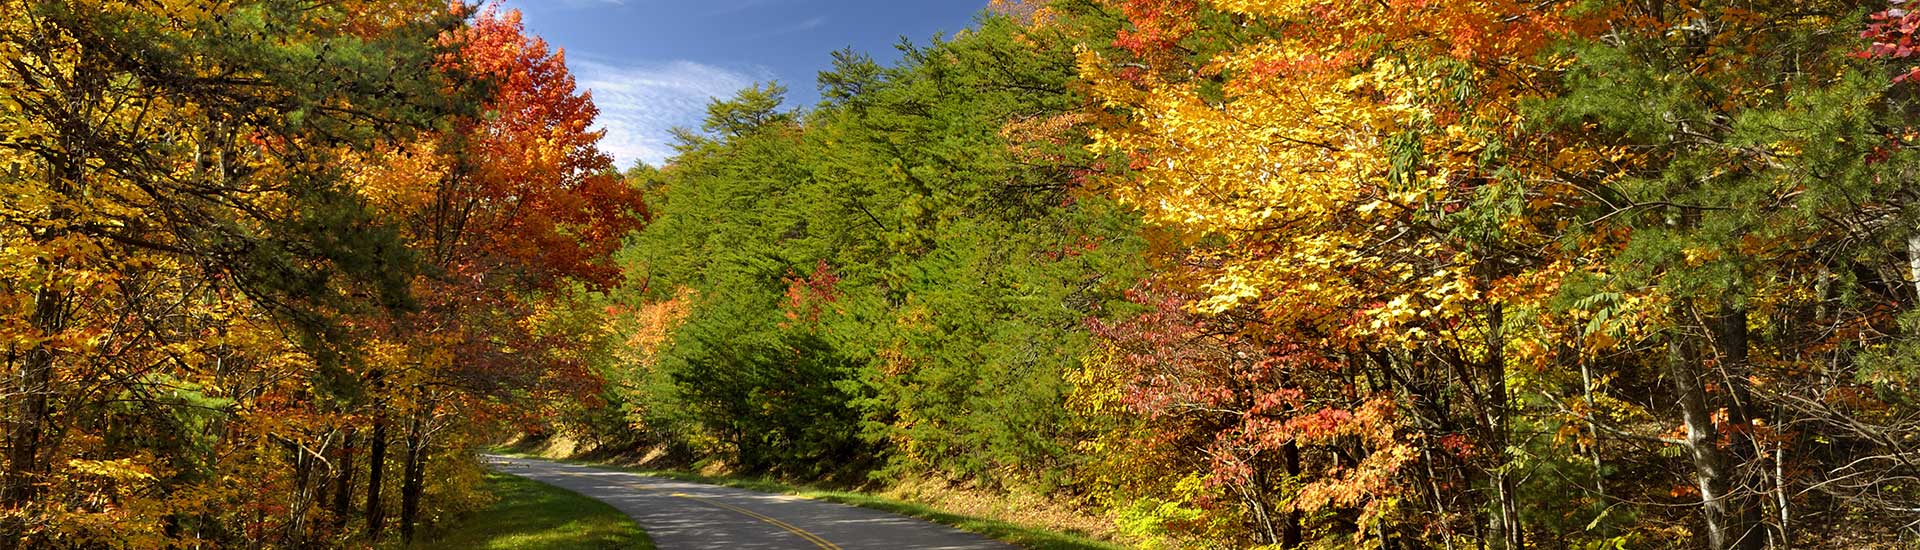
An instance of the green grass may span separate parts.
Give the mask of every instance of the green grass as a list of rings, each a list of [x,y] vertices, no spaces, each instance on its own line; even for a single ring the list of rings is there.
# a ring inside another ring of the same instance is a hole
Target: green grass
[[[586,460],[555,459],[503,450],[504,454],[612,469],[679,480],[783,494],[880,510],[940,523],[1033,550],[1121,550],[1126,547],[1074,534],[1058,532],[994,519],[951,513],[922,504],[856,492],[814,488],[770,479],[723,476],[711,476],[679,471],[644,470]]]
[[[489,473],[484,487],[499,500],[491,507],[468,516],[442,530],[437,538],[415,547],[430,550],[610,550],[655,549],[654,545],[642,530],[626,515],[606,504],[567,490],[507,474]]]

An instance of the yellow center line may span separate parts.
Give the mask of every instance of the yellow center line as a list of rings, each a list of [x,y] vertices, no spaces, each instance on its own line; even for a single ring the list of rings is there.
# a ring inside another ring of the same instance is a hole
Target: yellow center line
[[[688,494],[675,492],[669,496],[692,500],[726,510],[738,513],[780,528],[802,538],[824,550],[843,550],[841,547],[819,536],[781,520],[743,508]],[[627,488],[647,492],[653,492],[657,489],[637,484],[630,483],[621,485]],[[564,476],[575,477],[591,477],[583,474],[564,472],[557,472]]]
[[[703,498],[680,493],[672,493],[671,496],[693,500],[739,513],[786,530],[814,544],[824,550],[843,550],[839,546],[803,529],[772,517],[757,513],[747,509]]]

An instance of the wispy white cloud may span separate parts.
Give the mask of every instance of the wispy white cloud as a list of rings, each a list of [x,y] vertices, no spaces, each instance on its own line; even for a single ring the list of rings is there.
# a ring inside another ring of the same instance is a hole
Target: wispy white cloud
[[[569,56],[569,63],[579,87],[591,91],[600,112],[598,123],[608,132],[599,145],[624,168],[636,161],[657,165],[673,154],[669,130],[676,126],[698,127],[704,118],[706,105],[713,99],[729,97],[753,83],[773,79],[769,70],[758,69],[751,73],[682,60],[660,63],[623,65]]]
[[[821,16],[815,16],[799,22],[774,29],[758,36],[763,37],[767,37],[776,36],[812,30],[821,27],[830,21],[829,17]]]
[[[712,17],[734,14],[774,3],[774,0],[711,0],[709,4],[705,16]]]

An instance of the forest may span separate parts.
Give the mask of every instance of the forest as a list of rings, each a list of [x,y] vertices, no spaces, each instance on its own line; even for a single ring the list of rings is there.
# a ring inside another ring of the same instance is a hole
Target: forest
[[[788,105],[786,84],[764,82],[708,104],[704,125],[676,130],[675,154],[659,166],[618,167],[600,147],[592,92],[577,87],[562,52],[526,31],[515,11],[441,0],[0,0],[0,548],[384,548],[484,504],[481,455],[516,434],[695,468],[873,489],[932,481],[984,494],[1034,494],[1097,519],[1114,543],[1141,548],[1616,550],[1896,549],[1920,545],[1920,81],[1920,17],[1899,0],[994,0],[963,33],[903,40],[896,53],[833,51],[814,105]]]

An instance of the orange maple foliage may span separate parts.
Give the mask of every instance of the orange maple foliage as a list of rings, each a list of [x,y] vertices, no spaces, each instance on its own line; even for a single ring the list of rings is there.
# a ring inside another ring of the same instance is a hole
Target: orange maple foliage
[[[1542,95],[1556,60],[1548,48],[1556,39],[1602,29],[1604,12],[1573,13],[1560,3],[1463,0],[1352,2],[1305,0],[1115,0],[1106,2],[1128,19],[1108,50],[1084,49],[1079,63],[1104,116],[1093,149],[1128,160],[1128,171],[1105,176],[1106,190],[1188,245],[1169,253],[1162,279],[1196,293],[1184,307],[1207,315],[1253,347],[1294,349],[1269,362],[1244,361],[1245,376],[1331,360],[1344,376],[1306,375],[1287,382],[1313,395],[1294,407],[1252,407],[1235,431],[1251,441],[1275,440],[1243,448],[1249,456],[1290,441],[1320,452],[1296,481],[1282,509],[1353,514],[1361,526],[1421,512],[1401,509],[1425,485],[1404,478],[1439,436],[1416,422],[1427,386],[1458,371],[1468,385],[1503,379],[1506,329],[1499,313],[1514,297],[1488,290],[1508,287],[1484,243],[1441,220],[1494,193],[1534,194],[1496,173],[1535,170],[1498,152],[1533,148],[1541,137],[1522,129],[1519,104]],[[1467,417],[1496,449],[1508,427],[1495,404]],[[1483,454],[1462,478],[1499,476],[1505,457]],[[1215,474],[1243,482],[1271,477],[1233,464]],[[1178,384],[1234,387],[1206,380],[1202,369]],[[1497,385],[1483,403],[1505,403],[1507,390]],[[1441,532],[1458,528],[1442,517],[1426,526]],[[1242,497],[1256,513],[1270,496]],[[1546,237],[1520,235],[1513,242],[1546,242]],[[1146,380],[1166,376],[1163,370],[1144,369]]]
[[[451,170],[463,190],[458,202],[472,214],[467,231],[485,239],[472,239],[459,247],[484,247],[489,251],[453,267],[468,271],[516,271],[533,278],[537,286],[549,286],[564,278],[576,278],[602,288],[617,282],[620,272],[610,259],[624,235],[640,226],[645,209],[639,194],[613,171],[612,159],[596,147],[605,131],[591,129],[598,112],[590,93],[576,91],[575,80],[565,66],[565,50],[550,51],[543,40],[525,34],[519,11],[500,12],[491,7],[480,14],[469,28],[447,39],[461,45],[457,56],[445,61],[457,72],[494,83],[494,90],[483,106],[484,116],[461,123],[449,148],[460,160]]]

